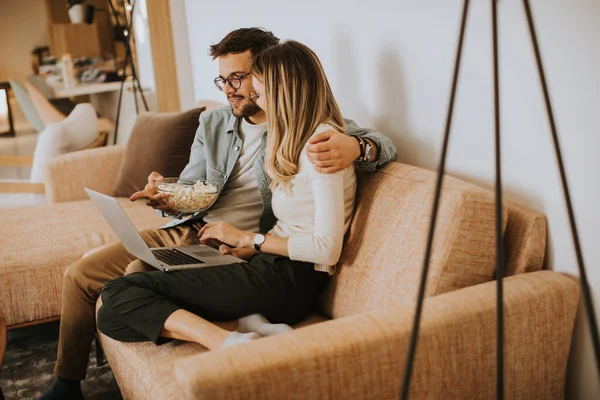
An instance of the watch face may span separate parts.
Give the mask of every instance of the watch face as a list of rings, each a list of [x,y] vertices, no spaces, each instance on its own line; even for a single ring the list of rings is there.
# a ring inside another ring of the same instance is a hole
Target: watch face
[[[256,234],[254,238],[254,243],[258,245],[259,245],[263,244],[265,240],[265,236],[261,234]]]
[[[256,234],[254,238],[254,249],[258,251],[261,251],[261,246],[265,241],[265,236],[262,234]]]

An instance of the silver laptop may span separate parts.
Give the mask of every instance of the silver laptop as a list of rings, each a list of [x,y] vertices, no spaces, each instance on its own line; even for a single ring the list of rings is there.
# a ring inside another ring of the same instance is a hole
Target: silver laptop
[[[167,272],[231,264],[245,261],[230,255],[224,255],[214,248],[203,245],[194,245],[158,248],[149,248],[133,224],[116,199],[89,189],[84,188],[88,195],[99,210],[128,252],[159,270]]]

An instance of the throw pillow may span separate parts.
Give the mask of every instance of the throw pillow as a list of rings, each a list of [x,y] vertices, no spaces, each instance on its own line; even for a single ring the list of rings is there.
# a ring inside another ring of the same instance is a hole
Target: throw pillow
[[[202,107],[179,113],[157,113],[145,112],[138,115],[130,136],[115,184],[115,197],[128,197],[135,192],[143,189],[151,172],[156,171],[165,177],[178,177],[188,162],[191,148],[199,123],[199,117],[204,108]]]
[[[90,103],[83,103],[77,105],[68,117],[64,118],[61,122],[50,123],[40,132],[35,150],[30,177],[30,182],[43,182],[45,168],[49,161],[56,156],[83,149],[94,141],[98,136],[97,129],[98,123],[95,109]]]

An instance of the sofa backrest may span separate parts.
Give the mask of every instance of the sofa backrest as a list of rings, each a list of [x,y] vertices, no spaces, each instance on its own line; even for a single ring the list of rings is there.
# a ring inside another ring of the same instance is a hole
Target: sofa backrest
[[[506,205],[508,216],[508,221],[504,236],[506,267],[506,276],[510,276],[525,273],[538,271],[542,269],[545,259],[547,232],[547,221],[544,215],[526,208],[511,204]]]
[[[392,163],[380,171],[360,178],[355,215],[347,236],[342,256],[338,265],[338,273],[333,277],[320,302],[320,311],[329,317],[337,318],[392,305],[411,305],[416,300],[428,233],[436,176],[435,172],[399,163]],[[451,177],[445,177],[439,209],[426,290],[427,297],[493,280],[495,268],[494,194],[489,191]],[[506,226],[507,214],[504,208],[502,226]]]

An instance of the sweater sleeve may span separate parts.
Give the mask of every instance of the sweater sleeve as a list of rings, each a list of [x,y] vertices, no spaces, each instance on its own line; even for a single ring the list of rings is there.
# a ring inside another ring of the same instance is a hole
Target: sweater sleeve
[[[341,255],[345,229],[344,178],[345,170],[332,174],[319,173],[311,167],[308,175],[314,198],[314,223],[315,229],[311,234],[293,236],[288,239],[288,251],[290,259],[317,263],[315,264],[336,265]]]

